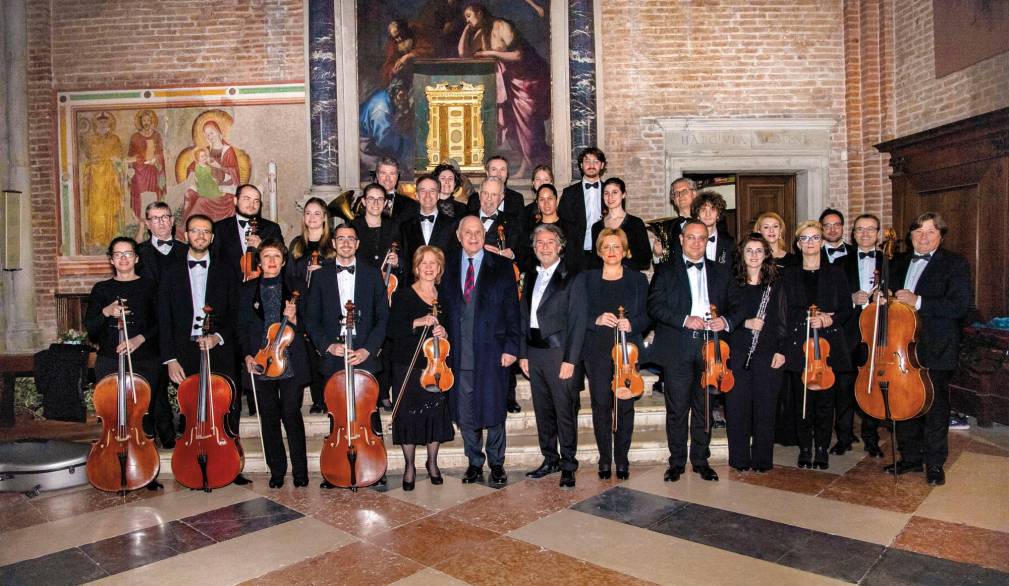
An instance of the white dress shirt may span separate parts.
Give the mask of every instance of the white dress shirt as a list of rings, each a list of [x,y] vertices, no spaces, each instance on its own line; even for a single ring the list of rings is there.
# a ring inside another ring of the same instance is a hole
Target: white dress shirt
[[[876,257],[859,257],[857,262],[859,279],[859,288],[861,291],[870,292],[875,285],[875,281]],[[858,253],[870,252],[868,251],[859,250]],[[881,254],[881,252],[876,251],[875,254]]]
[[[534,284],[530,310],[530,327],[537,329],[539,328],[537,313],[543,295],[553,275],[559,264],[560,258],[549,267],[537,266],[537,276]]]
[[[826,255],[829,262],[832,264],[839,258],[846,256],[847,252],[847,248],[842,240],[836,247],[830,246],[825,242],[823,246],[827,253]],[[830,252],[835,251],[832,255]]]
[[[591,227],[602,218],[601,209],[602,205],[601,196],[601,190],[597,187],[589,187],[589,183],[583,180],[582,184],[585,203],[586,225],[585,235],[583,243],[583,250],[590,252],[594,250],[594,244],[592,240]],[[602,183],[598,179],[594,183]]]
[[[706,250],[705,255],[706,259],[712,261],[717,262],[717,229],[714,233],[709,235],[708,240],[706,244]]]
[[[337,273],[339,300],[341,313],[346,318],[346,305],[348,301],[354,301],[356,275],[344,270]],[[356,259],[349,265],[341,265],[337,262],[337,266],[351,266],[355,267],[355,273],[356,273]],[[341,334],[346,334],[346,326],[341,327]]]
[[[923,259],[916,259],[912,258],[909,265],[904,284],[904,289],[914,292],[918,282],[922,274],[930,261]],[[919,295],[914,309],[920,309],[922,304],[922,300]],[[933,250],[930,254],[934,255],[937,251]]]
[[[206,291],[210,260],[210,255],[208,254],[202,259],[195,259],[190,252],[187,256],[187,264],[193,307],[193,312],[192,335],[197,336],[202,335],[203,321],[205,316],[204,309],[206,302]],[[189,268],[188,261],[206,261],[207,266],[205,267],[198,265]]]
[[[430,214],[425,214],[421,212],[420,216],[426,216],[424,215],[433,216],[433,221],[428,221],[420,217],[420,224],[424,241],[425,244],[429,244],[433,231],[434,225],[437,220],[438,214],[437,208]]]
[[[707,288],[706,274],[703,266],[699,269],[692,267],[687,268],[687,273],[690,286],[692,299],[690,316],[695,316],[703,319],[710,313],[710,305]],[[684,262],[693,262],[684,255],[682,257]],[[702,264],[707,261],[701,259]]]

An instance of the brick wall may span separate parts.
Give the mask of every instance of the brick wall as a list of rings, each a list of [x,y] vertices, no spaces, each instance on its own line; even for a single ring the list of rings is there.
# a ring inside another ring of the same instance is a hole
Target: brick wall
[[[305,77],[304,0],[145,0],[139,3],[116,0],[41,0],[28,2],[29,58],[29,131],[32,168],[32,203],[36,285],[39,321],[48,339],[55,333],[54,292],[87,292],[95,279],[74,277],[57,280],[58,235],[54,137],[55,91],[171,85],[303,81]]]

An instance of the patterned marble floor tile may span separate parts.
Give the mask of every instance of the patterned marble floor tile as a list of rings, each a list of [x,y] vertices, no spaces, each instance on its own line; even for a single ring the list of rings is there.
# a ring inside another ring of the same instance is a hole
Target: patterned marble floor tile
[[[367,540],[383,548],[425,565],[432,566],[479,544],[497,537],[495,533],[457,519],[445,513],[439,513],[387,531],[369,536]]]
[[[922,585],[935,586],[961,586],[967,584],[974,586],[1003,586],[1009,582],[1009,574],[1000,572],[994,570],[897,549],[888,549],[880,560],[860,583],[864,586]]]
[[[819,471],[802,469],[784,466],[775,466],[771,471],[760,473],[754,471],[740,472],[733,470],[729,471],[727,475],[728,480],[810,495],[817,495],[838,479],[837,475]],[[721,468],[716,468],[722,475]]]
[[[894,543],[894,547],[932,556],[976,565],[1009,573],[1009,533],[985,529],[923,517],[914,516]]]
[[[302,514],[265,498],[249,500],[181,519],[181,521],[217,542],[228,540],[296,519],[301,518]]]
[[[1009,533],[1009,499],[1006,489],[1009,484],[1009,458],[965,451],[951,466],[946,467],[946,484],[933,490],[917,510],[916,514],[953,523],[963,523],[977,527]]]
[[[432,511],[375,491],[361,491],[354,493],[341,490],[338,494],[328,495],[324,505],[312,514],[313,517],[362,538],[380,533],[432,515]]]
[[[465,586],[469,583],[464,582],[432,568],[424,568],[424,569],[393,583],[392,586]]]
[[[685,507],[687,503],[619,486],[573,505],[570,509],[609,519],[637,527],[646,528],[666,517]]]
[[[80,546],[80,550],[99,565],[105,572],[111,575],[149,564],[213,544],[214,540],[181,521],[173,521],[168,523],[143,529],[115,537]]]
[[[44,556],[0,567],[0,584],[9,585],[61,585],[80,584],[101,578],[107,575],[98,564],[78,548],[72,548]]]
[[[331,585],[355,585],[364,584],[375,585],[390,584],[423,570],[425,566],[366,542],[354,542],[337,549],[269,573],[244,583],[248,585],[301,584],[311,584],[316,586]]]

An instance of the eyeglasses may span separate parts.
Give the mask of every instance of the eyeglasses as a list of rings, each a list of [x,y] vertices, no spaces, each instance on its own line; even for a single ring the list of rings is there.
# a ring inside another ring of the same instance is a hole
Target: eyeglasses
[[[803,235],[796,238],[802,242],[818,242],[823,238],[819,235]]]
[[[857,227],[852,230],[856,233],[877,233],[880,229],[876,227]]]
[[[167,222],[173,217],[167,214],[165,215],[151,216],[146,218],[148,221],[156,223]]]
[[[382,197],[365,197],[364,200],[366,204],[371,203],[380,203],[378,202],[384,203],[386,202],[386,198]]]
[[[127,258],[128,259],[132,258],[137,255],[134,251],[117,251],[110,254],[113,259]]]
[[[359,239],[353,236],[339,236],[334,238],[338,242],[344,242],[351,243],[355,242]]]

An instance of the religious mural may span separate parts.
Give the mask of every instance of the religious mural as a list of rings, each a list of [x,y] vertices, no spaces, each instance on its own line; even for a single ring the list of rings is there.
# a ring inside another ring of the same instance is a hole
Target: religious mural
[[[430,145],[440,143],[429,135],[446,130],[435,126],[449,123],[448,118],[432,115],[429,94],[441,87],[446,92],[480,90],[483,102],[477,138],[485,153],[501,153],[513,161],[513,177],[528,177],[534,165],[551,162],[551,148],[548,143],[550,111],[550,29],[548,0],[493,0],[483,3],[454,0],[358,0],[359,93],[360,99],[359,119],[361,178],[368,178],[379,157],[397,158],[406,180],[416,171],[432,168],[441,155],[427,152]],[[462,122],[459,138],[474,130],[473,126]]]

